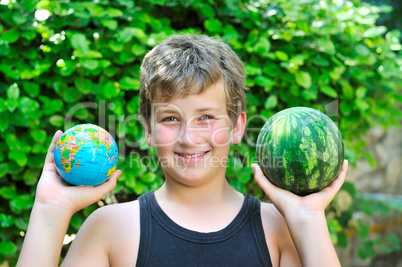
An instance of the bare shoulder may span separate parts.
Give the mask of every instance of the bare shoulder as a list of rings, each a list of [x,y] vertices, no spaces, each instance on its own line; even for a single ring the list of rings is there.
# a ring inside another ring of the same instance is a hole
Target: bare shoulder
[[[134,266],[136,261],[139,243],[140,230],[139,201],[131,201],[133,202],[122,203],[109,205],[99,208],[90,215],[80,229],[71,247],[65,260],[67,263],[81,261],[86,263],[93,262],[92,258],[86,261],[85,258],[96,255],[98,259],[104,258],[102,262],[106,262],[113,266]],[[101,266],[100,264],[95,266]]]
[[[273,266],[290,266],[289,263],[292,266],[300,266],[300,263],[296,249],[292,239],[285,219],[282,215],[276,208],[273,204],[269,203],[261,202],[261,217],[265,235],[266,240],[270,254]]]
[[[139,244],[140,232],[140,212],[139,201],[138,200],[130,202],[115,204],[106,206],[99,209],[99,219],[109,222],[105,225],[108,229],[103,229],[112,235],[108,242],[110,259],[111,266],[135,266]]]
[[[261,215],[263,223],[264,229],[265,230],[266,229],[273,232],[271,234],[280,236],[282,233],[282,231],[286,231],[287,229],[286,221],[282,215],[276,208],[272,203],[261,202]]]

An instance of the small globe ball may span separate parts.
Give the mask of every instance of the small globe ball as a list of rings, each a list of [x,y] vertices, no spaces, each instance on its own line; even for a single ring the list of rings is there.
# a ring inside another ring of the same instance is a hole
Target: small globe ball
[[[54,151],[54,160],[56,168],[61,177],[67,182],[73,185],[96,186],[105,182],[116,169],[118,161],[118,148],[116,143],[111,134],[102,128],[96,125],[87,123],[74,126],[63,133],[57,142]]]

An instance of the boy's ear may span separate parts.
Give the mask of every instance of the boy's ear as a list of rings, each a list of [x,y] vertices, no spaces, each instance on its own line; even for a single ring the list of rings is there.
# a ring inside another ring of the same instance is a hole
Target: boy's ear
[[[236,144],[240,143],[243,136],[247,119],[246,112],[244,111],[242,111],[237,120],[236,124],[232,130],[231,138],[230,139],[231,143]]]
[[[148,123],[144,120],[146,119],[142,118],[142,122],[145,130],[146,138],[148,146],[153,147],[154,145],[153,135],[152,134],[151,129],[148,125]]]

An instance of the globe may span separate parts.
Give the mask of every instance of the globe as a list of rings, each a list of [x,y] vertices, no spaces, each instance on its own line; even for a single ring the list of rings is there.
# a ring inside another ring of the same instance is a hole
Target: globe
[[[115,170],[118,162],[118,150],[117,145],[111,134],[102,128],[96,125],[87,123],[74,126],[63,133],[57,142],[54,151],[54,160],[56,168],[60,176],[67,182],[73,185],[96,186],[106,181]]]

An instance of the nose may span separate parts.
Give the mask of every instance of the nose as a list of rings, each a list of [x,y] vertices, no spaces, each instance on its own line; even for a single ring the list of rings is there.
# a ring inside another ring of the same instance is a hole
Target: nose
[[[178,140],[178,143],[182,145],[190,146],[194,147],[195,146],[199,146],[202,141],[205,134],[207,130],[205,127],[197,127],[196,123],[192,123],[192,121],[188,119],[181,127],[181,129]]]

